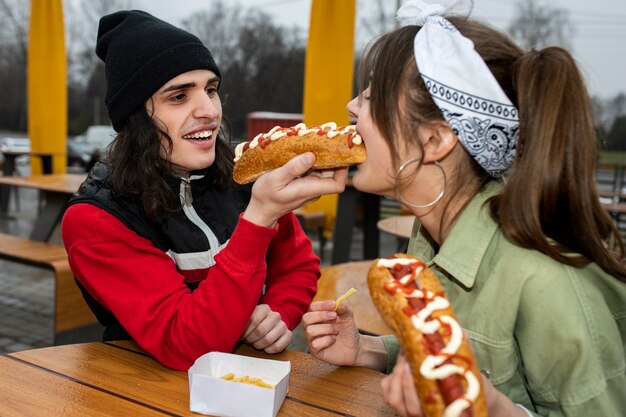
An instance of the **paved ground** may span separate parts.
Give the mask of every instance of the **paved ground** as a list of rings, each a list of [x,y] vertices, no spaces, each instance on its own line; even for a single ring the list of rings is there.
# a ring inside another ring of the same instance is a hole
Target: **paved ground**
[[[49,346],[53,343],[52,318],[54,279],[52,272],[43,269],[0,260],[0,354],[33,348]],[[25,237],[29,234],[37,214],[38,194],[36,190],[20,189],[17,200],[14,193],[11,197],[11,204],[8,216],[0,216],[0,232],[9,233]],[[362,248],[362,231],[356,227],[354,241],[352,247],[352,259],[359,259]],[[395,237],[381,233],[381,251],[392,253],[396,243]],[[304,346],[300,332],[296,332],[292,349],[304,350]],[[327,242],[325,249],[325,266],[331,257],[332,242]],[[61,244],[58,228],[51,241]],[[315,249],[319,251],[319,244],[314,234],[311,235]],[[19,200],[19,208],[14,204]]]
[[[51,345],[53,336],[52,323],[53,292],[54,288],[54,277],[51,271],[7,261],[0,261],[0,353],[9,352]],[[15,207],[15,195],[11,195],[11,205],[9,216],[0,216],[0,231],[22,236],[28,236],[37,212],[37,192],[33,190],[21,189],[19,193],[20,208]],[[57,232],[53,241],[60,242]]]

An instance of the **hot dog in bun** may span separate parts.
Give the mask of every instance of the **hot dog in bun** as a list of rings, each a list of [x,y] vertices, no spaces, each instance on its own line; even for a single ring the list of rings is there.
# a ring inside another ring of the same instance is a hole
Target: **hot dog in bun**
[[[397,254],[389,258],[375,260],[368,273],[368,284],[372,300],[383,318],[396,335],[411,367],[415,385],[425,417],[487,417],[487,409],[478,367],[472,351],[446,296],[435,274],[419,259],[403,254]]]
[[[252,141],[240,143],[235,150],[235,161],[233,177],[237,183],[242,184],[253,182],[266,171],[280,167],[294,157],[306,152],[313,152],[316,158],[313,169],[330,169],[343,167],[363,162],[366,158],[365,147],[354,126],[337,127],[336,123],[331,122],[318,126],[307,127],[304,123],[291,127],[275,127],[268,132],[257,135]]]

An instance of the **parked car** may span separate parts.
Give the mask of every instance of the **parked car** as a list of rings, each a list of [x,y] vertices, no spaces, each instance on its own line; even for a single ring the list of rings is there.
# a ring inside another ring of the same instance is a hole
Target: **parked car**
[[[88,171],[94,164],[104,156],[106,149],[115,137],[116,133],[112,127],[107,125],[95,125],[87,128],[84,134],[75,137],[67,141],[67,156],[68,166],[74,166],[81,167]]]
[[[3,152],[8,151],[19,152],[23,152],[27,153],[30,152],[30,139],[27,137],[4,137],[0,139],[0,150]]]
[[[12,159],[15,163],[26,163],[28,160],[28,155],[30,152],[30,139],[27,137],[2,137],[0,140],[0,163],[4,164],[5,156]]]

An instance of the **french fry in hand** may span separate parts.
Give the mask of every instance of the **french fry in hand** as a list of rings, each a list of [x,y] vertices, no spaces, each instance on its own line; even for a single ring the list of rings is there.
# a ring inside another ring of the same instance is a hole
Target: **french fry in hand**
[[[358,291],[356,289],[352,287],[337,299],[335,303],[335,310],[337,310],[339,306],[343,301]]]

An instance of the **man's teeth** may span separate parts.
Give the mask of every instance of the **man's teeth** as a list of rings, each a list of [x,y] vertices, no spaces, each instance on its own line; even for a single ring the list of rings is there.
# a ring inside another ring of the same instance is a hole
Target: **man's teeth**
[[[206,139],[211,137],[212,135],[212,131],[203,131],[195,133],[190,135],[186,135],[182,136],[182,138],[187,139]]]

